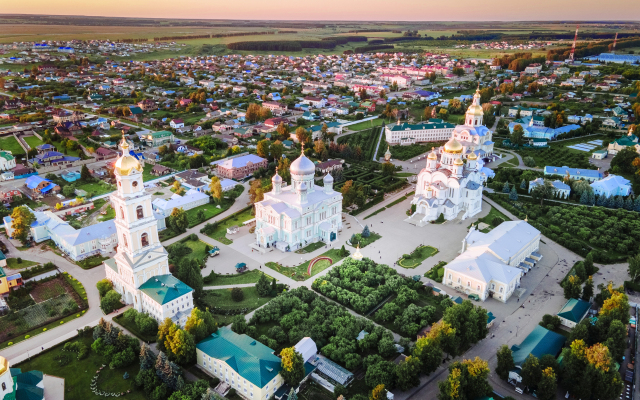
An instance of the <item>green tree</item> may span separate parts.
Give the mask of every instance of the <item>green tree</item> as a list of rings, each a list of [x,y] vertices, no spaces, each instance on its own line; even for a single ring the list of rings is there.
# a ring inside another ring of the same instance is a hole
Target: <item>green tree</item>
[[[586,281],[584,286],[583,289],[581,298],[585,301],[590,301],[594,294],[594,286],[593,281],[591,277],[589,277]]]
[[[381,167],[382,175],[385,176],[391,176],[395,174],[395,165],[389,162],[384,162]]]
[[[265,139],[258,142],[257,145],[256,151],[258,156],[268,159],[270,155],[270,146],[271,142],[269,139]]]
[[[531,193],[535,199],[540,199],[540,205],[542,206],[545,198],[552,198],[557,190],[553,185],[553,184],[550,180],[544,179],[543,183],[534,187]]]
[[[236,287],[232,289],[231,293],[231,297],[233,301],[238,302],[244,300],[244,293],[242,289],[243,288]]]
[[[524,131],[521,125],[519,124],[518,124],[514,126],[513,131],[510,136],[510,141],[513,145],[520,146],[525,143],[524,142]]]
[[[27,206],[21,206],[14,208],[14,209],[11,215],[12,220],[11,225],[13,232],[12,237],[20,241],[24,246],[27,242],[31,232],[30,230],[31,226],[36,220],[35,215],[31,212]]]
[[[529,355],[526,359],[522,366],[520,374],[522,378],[522,384],[528,387],[535,389],[537,385],[541,378],[541,370],[538,358],[533,355]]]
[[[195,341],[199,342],[218,330],[218,326],[212,314],[207,310],[203,311],[196,307],[191,310],[192,311],[185,324],[185,330],[193,336]]]
[[[189,224],[187,216],[185,211],[181,208],[175,207],[170,216],[171,225],[174,230],[181,233],[185,232]]]
[[[581,295],[582,288],[580,278],[576,275],[571,275],[566,280],[563,285],[564,293],[564,297],[567,299],[579,299]]]
[[[83,165],[81,169],[81,180],[86,182],[92,180],[92,177],[86,165]]]
[[[628,273],[630,277],[633,282],[637,282],[640,277],[640,253],[633,256],[628,259],[629,266],[628,264]]]
[[[419,358],[412,356],[408,356],[405,360],[400,363],[396,369],[396,379],[398,387],[402,390],[405,391],[420,384],[420,380],[419,378],[421,370],[421,363]]]
[[[121,299],[121,295],[114,290],[110,290],[103,296],[100,302],[100,306],[104,313],[108,314],[112,312],[118,308],[122,306]]]
[[[170,336],[165,339],[165,346],[171,358],[175,360],[177,363],[185,365],[195,360],[196,350],[196,344],[193,336],[184,330],[178,328]]]
[[[261,274],[259,279],[257,283],[256,284],[256,290],[259,296],[264,297],[268,296],[270,294],[271,290],[270,286],[269,281],[265,274]]]
[[[501,379],[507,380],[509,375],[509,371],[515,368],[515,364],[513,358],[511,349],[506,345],[502,345],[499,349],[497,353],[497,363],[496,372]]]
[[[106,293],[113,289],[113,285],[111,281],[105,278],[97,282],[96,286],[99,292],[100,297],[105,297]]]
[[[305,376],[304,361],[300,353],[297,352],[293,346],[282,350],[281,353],[281,365],[282,367],[281,374],[285,382],[294,387],[300,383]]]
[[[604,343],[607,347],[613,359],[620,363],[624,355],[627,345],[627,331],[625,326],[623,322],[618,320],[613,320],[610,324],[607,334],[607,338]]]
[[[556,398],[557,384],[555,371],[552,368],[548,367],[541,372],[541,378],[537,385],[538,388],[536,392],[537,398],[541,400],[552,400]]]

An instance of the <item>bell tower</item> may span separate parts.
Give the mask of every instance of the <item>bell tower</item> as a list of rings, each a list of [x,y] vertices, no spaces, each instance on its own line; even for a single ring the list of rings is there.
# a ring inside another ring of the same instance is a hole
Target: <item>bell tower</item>
[[[109,198],[116,214],[115,223],[118,240],[117,252],[114,258],[116,263],[118,272],[123,284],[123,299],[125,303],[134,305],[137,311],[141,311],[141,300],[137,288],[152,276],[169,274],[168,261],[168,256],[159,239],[157,223],[152,210],[151,195],[145,192],[143,181],[142,168],[138,160],[130,154],[128,143],[124,137],[120,145],[122,154],[115,163],[115,173],[117,189]]]

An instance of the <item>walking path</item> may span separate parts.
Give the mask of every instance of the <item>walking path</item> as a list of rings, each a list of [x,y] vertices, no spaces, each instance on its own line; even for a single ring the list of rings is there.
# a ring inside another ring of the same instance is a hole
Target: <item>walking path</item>
[[[376,146],[373,156],[373,161],[376,161],[377,156],[379,147],[383,136],[384,134],[384,128],[381,128],[381,134],[379,134],[379,139]]]

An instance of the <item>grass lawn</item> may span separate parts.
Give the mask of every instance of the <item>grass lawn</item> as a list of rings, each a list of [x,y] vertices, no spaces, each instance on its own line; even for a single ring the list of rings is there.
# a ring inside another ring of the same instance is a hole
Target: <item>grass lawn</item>
[[[152,194],[155,196],[162,196],[165,194],[162,192],[156,192]]]
[[[17,258],[10,258],[6,260],[7,262],[7,267],[10,269],[19,269],[28,267],[39,264],[38,262],[22,259],[22,263],[18,263],[18,262]]]
[[[205,290],[202,302],[211,308],[217,307],[218,308],[226,309],[247,308],[248,312],[265,304],[272,299],[269,297],[261,297],[259,296],[255,287],[243,287],[244,299],[238,302],[234,301],[231,297],[231,293],[232,289],[221,289]]]
[[[143,341],[151,343],[156,343],[157,335],[145,335],[140,332],[138,328],[134,322],[124,317],[123,314],[113,317],[113,321],[115,322]]]
[[[414,268],[420,265],[425,259],[435,255],[439,250],[431,246],[423,246],[421,245],[409,255],[411,257],[405,257],[405,254],[398,262],[399,265],[405,268]]]
[[[98,217],[98,221],[106,221],[110,220],[115,219],[115,211],[111,205],[108,205],[106,211],[108,212],[104,215],[100,215],[102,216]]]
[[[78,265],[82,268],[86,270],[87,269],[91,269],[101,265],[103,261],[108,259],[110,257],[104,257],[98,254],[84,259],[77,262],[75,263]]]
[[[221,204],[219,209],[216,204],[211,203],[207,204],[201,205],[186,211],[186,213],[189,223],[189,228],[191,228],[210,219],[219,214],[227,210],[233,203],[225,204],[227,203]],[[197,214],[201,209],[204,213],[204,219],[201,220],[197,218]]]
[[[208,255],[205,249],[206,249],[207,244],[199,239],[194,241],[190,240],[183,240],[182,243],[191,249],[193,249],[191,253],[185,256],[187,258],[190,260],[192,259],[196,259],[200,261],[204,260]],[[171,248],[171,246],[168,247]]]
[[[308,274],[308,267],[311,260],[305,262],[297,266],[292,267],[286,266],[273,262],[267,262],[265,266],[292,278],[299,281],[303,281],[311,277],[320,272],[344,258],[338,254],[341,249],[331,249],[317,257],[328,257],[332,259],[333,263],[331,264],[327,261],[320,261],[315,264],[310,274]]]
[[[28,145],[33,149],[34,149],[38,146],[43,144],[44,142],[36,137],[37,136],[30,136],[28,137],[23,137],[23,138]]]
[[[490,226],[480,231],[484,233],[487,233],[500,224],[493,224],[495,219],[497,223],[497,217],[503,221],[511,221],[511,219],[495,208],[491,206],[490,212],[486,216],[479,219],[475,224],[476,226],[481,223],[485,223]],[[472,227],[470,225],[468,228]]]
[[[374,120],[366,121],[344,127],[350,131],[358,131],[371,128],[376,126],[380,126],[380,120],[378,119],[372,119]]]
[[[148,163],[147,162],[143,168],[143,180],[144,182],[152,180],[159,178],[159,177],[152,174],[151,175],[151,171],[154,165]]]
[[[361,249],[381,238],[382,236],[374,232],[370,232],[370,233],[369,237],[365,238],[359,233],[355,235],[357,240],[356,244],[359,243]],[[349,244],[353,247],[357,247],[353,243]]]
[[[204,278],[205,285],[216,286],[256,283],[260,277],[264,273],[258,270],[251,270],[240,274],[226,275],[211,274]],[[273,278],[270,276],[265,274],[267,278],[271,281]]]
[[[13,136],[8,137],[0,140],[0,150],[6,150],[11,151],[14,156],[18,155],[22,155],[26,154],[24,150]]]
[[[517,167],[519,166],[519,162],[516,156],[514,156],[510,159],[505,161],[503,164],[508,164],[512,166]]]
[[[303,248],[295,251],[295,253],[301,254],[310,253],[327,245],[323,242],[314,242]]]
[[[224,244],[229,245],[233,243],[233,240],[226,237],[227,228],[236,225],[241,226],[243,222],[255,218],[252,214],[252,209],[250,208],[243,211],[234,215],[234,216],[219,223],[214,231],[210,234],[208,236]]]
[[[396,173],[395,176],[398,177],[408,177],[416,175],[417,174],[406,172],[402,172],[400,173]]]
[[[96,182],[92,182],[90,183],[77,183],[75,188],[84,190],[88,193],[89,197],[97,196],[115,191],[116,189],[115,185],[103,184]]]
[[[91,382],[96,372],[104,363],[102,358],[90,349],[88,357],[82,360],[77,360],[75,354],[62,351],[63,343],[52,349],[29,360],[14,366],[25,371],[37,370],[50,375],[65,378],[65,400],[100,400],[105,397],[95,395],[91,390]],[[137,390],[134,385],[133,381],[139,370],[139,363],[135,362],[131,367],[115,369],[104,368],[100,373],[97,386],[99,390],[110,392],[124,392],[131,390],[125,397],[130,400],[145,400],[144,392]],[[71,342],[79,340],[89,348],[93,342],[91,335],[87,333],[85,337],[77,339],[70,339]],[[68,364],[63,366],[58,362],[58,358],[63,355],[70,356],[71,360]],[[126,380],[122,377],[125,372],[129,373],[130,378]]]
[[[180,232],[176,232],[169,228],[167,228],[159,232],[159,238],[160,242],[168,240],[177,236],[181,234]]]

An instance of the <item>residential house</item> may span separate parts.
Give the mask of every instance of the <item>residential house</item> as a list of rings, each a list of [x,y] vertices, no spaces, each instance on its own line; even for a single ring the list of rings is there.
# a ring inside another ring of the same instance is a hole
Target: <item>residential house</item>
[[[171,169],[160,164],[156,164],[152,167],[151,172],[151,174],[157,176],[162,176],[167,175],[171,173]]]
[[[165,144],[174,142],[174,138],[173,134],[169,131],[159,131],[157,132],[151,132],[153,133],[143,135],[141,138],[147,145],[153,147],[157,147]]]
[[[170,122],[170,124],[171,128],[175,129],[179,128],[183,128],[185,125],[182,119],[172,119]]]
[[[344,160],[340,159],[336,159],[334,160],[330,160],[316,164],[315,166],[316,168],[316,172],[318,172],[324,174],[332,172],[338,170],[342,170],[343,166]]]
[[[216,175],[219,177],[238,180],[251,175],[260,168],[267,168],[268,163],[267,160],[252,154],[231,157],[221,160],[215,161],[211,164],[217,166],[216,171]]]

